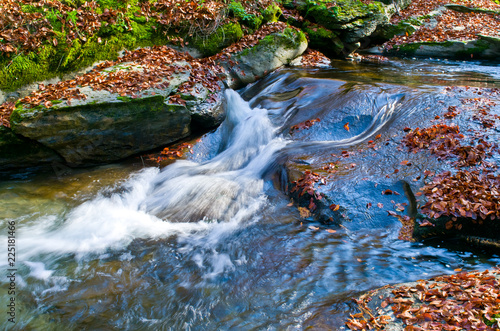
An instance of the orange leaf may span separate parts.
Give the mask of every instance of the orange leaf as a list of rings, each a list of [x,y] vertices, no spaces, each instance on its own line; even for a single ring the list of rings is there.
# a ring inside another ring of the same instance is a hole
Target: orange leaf
[[[349,122],[347,122],[344,126],[344,128],[346,131],[350,131]]]
[[[331,204],[330,207],[330,208],[332,211],[336,211],[339,210],[340,206],[335,204]]]

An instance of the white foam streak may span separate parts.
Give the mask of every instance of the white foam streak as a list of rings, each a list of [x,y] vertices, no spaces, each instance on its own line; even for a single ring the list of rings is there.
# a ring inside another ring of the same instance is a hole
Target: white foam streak
[[[242,227],[244,222],[250,222],[252,217],[266,201],[261,173],[272,160],[274,152],[286,145],[281,139],[272,139],[275,129],[269,120],[265,109],[252,109],[235,91],[226,91],[227,118],[221,127],[223,145],[220,153],[211,160],[200,164],[188,161],[179,161],[161,171],[153,167],[139,172],[127,181],[121,191],[110,196],[99,196],[78,206],[62,219],[58,216],[43,217],[35,224],[19,230],[20,254],[21,260],[27,261],[38,254],[52,253],[63,254],[75,254],[78,258],[90,253],[102,254],[111,249],[123,249],[135,239],[156,239],[177,235],[183,240],[198,242],[207,247],[216,243],[229,234]],[[212,271],[216,274],[231,265],[226,261]],[[25,262],[32,268],[38,268],[33,262]],[[43,278],[49,274],[42,272],[37,272]]]

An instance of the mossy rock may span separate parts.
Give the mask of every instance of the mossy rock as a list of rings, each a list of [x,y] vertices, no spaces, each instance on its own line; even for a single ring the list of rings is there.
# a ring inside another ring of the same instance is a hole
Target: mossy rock
[[[397,24],[388,24],[380,25],[372,36],[382,43],[391,39],[395,36],[402,35],[410,35],[414,33],[422,23],[419,19],[409,19],[398,22]]]
[[[247,13],[243,6],[240,2],[232,1],[228,6],[229,13],[239,20],[239,22],[253,30],[257,29],[263,24],[263,19],[262,15],[256,15]]]
[[[263,20],[266,22],[277,22],[282,15],[283,14],[281,9],[278,5],[274,4],[272,4],[265,9],[262,16],[263,16]]]
[[[306,18],[310,18],[327,28],[332,30],[339,29],[344,29],[343,25],[348,24],[360,19],[369,20],[379,15],[383,15],[385,13],[384,6],[382,3],[376,1],[368,4],[358,0],[340,0],[335,2],[335,6],[329,6],[330,2],[324,1],[320,1],[308,0],[308,9],[306,13]]]
[[[29,109],[16,109],[11,117],[11,124],[13,132],[37,141],[46,146],[58,152],[69,164],[76,165],[107,162],[118,160],[137,153],[147,151],[173,142],[189,135],[190,115],[186,107],[179,105],[171,105],[162,95],[153,97],[113,102],[109,102],[107,97],[101,102],[89,103],[73,107]]]
[[[309,46],[313,49],[319,50],[324,54],[328,56],[335,57],[342,53],[343,48],[344,50],[344,45],[339,37],[338,33],[334,32],[323,27],[319,25],[307,22],[303,25],[302,29],[309,37]]]
[[[307,48],[307,40],[304,33],[287,27],[283,32],[270,34],[253,47],[242,51],[232,56],[231,63],[226,62],[221,64],[229,72],[229,76],[227,84],[231,89],[239,88],[258,79],[284,65],[288,64],[293,60],[301,55]]]
[[[229,23],[220,27],[213,33],[205,37],[203,36],[198,36],[194,38],[188,39],[188,40],[196,49],[200,51],[203,56],[210,56],[216,54],[226,47],[237,41],[243,37],[243,32],[239,23]]]
[[[52,150],[35,141],[26,138],[13,133],[11,129],[0,125],[0,170],[11,169],[18,169],[33,166],[37,166],[53,162],[62,162],[62,158]]]
[[[61,40],[57,46],[46,44],[40,47],[38,51],[12,57],[0,56],[0,90],[13,91],[23,86],[36,81],[41,81],[62,76],[67,73],[87,67],[98,61],[116,59],[120,51],[124,49],[131,50],[140,47],[168,44],[168,37],[147,29],[152,29],[153,23],[149,22],[137,28],[133,33],[129,32],[102,37],[95,35],[84,42],[77,40],[73,41],[71,45],[67,45]]]

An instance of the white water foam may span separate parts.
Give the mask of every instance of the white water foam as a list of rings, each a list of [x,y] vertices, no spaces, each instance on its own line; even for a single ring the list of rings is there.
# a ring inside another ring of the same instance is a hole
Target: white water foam
[[[176,235],[180,238],[189,238],[208,247],[241,227],[244,222],[251,222],[251,218],[262,206],[266,200],[263,190],[262,172],[272,160],[274,153],[286,145],[285,141],[274,137],[275,128],[271,125],[265,109],[253,109],[235,92],[230,90],[226,92],[227,118],[220,128],[223,138],[222,151],[211,160],[201,163],[179,161],[161,171],[156,168],[149,168],[138,172],[127,181],[121,191],[110,196],[101,195],[80,205],[64,216],[44,216],[34,225],[27,225],[18,229],[19,255],[20,261],[30,261],[39,254],[74,254],[78,258],[90,253],[103,254],[110,250],[122,250],[135,239],[156,239]],[[227,261],[218,266],[215,262],[214,274],[231,265]],[[43,270],[35,274],[42,278],[51,275]],[[31,269],[40,267],[34,262],[26,262]]]

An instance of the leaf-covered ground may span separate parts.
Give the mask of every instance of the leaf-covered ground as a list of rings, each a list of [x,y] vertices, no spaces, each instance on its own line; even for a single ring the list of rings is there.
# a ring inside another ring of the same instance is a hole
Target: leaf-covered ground
[[[198,59],[192,57],[186,53],[182,53],[167,46],[160,46],[149,48],[141,48],[134,51],[127,51],[115,61],[106,61],[94,67],[92,71],[70,80],[61,81],[56,84],[40,85],[38,90],[15,102],[6,102],[0,106],[0,124],[9,127],[9,119],[10,115],[17,105],[21,104],[29,108],[43,104],[47,108],[51,108],[53,100],[65,100],[70,104],[72,99],[81,99],[86,97],[80,92],[79,88],[88,86],[95,90],[104,90],[119,94],[123,97],[136,98],[138,92],[151,88],[162,88],[168,78],[175,73],[186,72],[192,72],[188,81],[179,87],[178,92],[185,94],[193,92],[196,84],[200,83],[210,91],[215,92],[220,90],[220,76],[224,71],[218,61],[230,59],[232,54],[257,44],[261,39],[274,32],[281,32],[287,28],[287,24],[280,22],[266,24],[254,33],[244,36],[239,42],[232,45],[214,56]],[[104,72],[103,70],[119,64],[136,65],[141,67],[142,71],[133,71],[121,70],[113,72]],[[170,96],[170,103],[184,104],[186,102],[177,94]]]
[[[424,23],[412,35],[397,35],[383,45],[388,50],[403,44],[418,42],[441,42],[451,40],[473,40],[478,38],[478,35],[483,35],[497,37],[500,35],[500,4],[492,0],[479,0],[465,1],[467,0],[449,1],[435,0],[431,1],[419,0],[411,2],[410,6],[392,17],[391,23],[396,24],[399,22],[413,18],[417,18]],[[452,10],[445,10],[442,14],[434,16],[430,14],[437,9],[449,3],[475,9],[484,9],[484,11],[474,12],[459,12]],[[432,24],[431,20],[436,20]]]
[[[436,277],[429,280],[422,280],[412,283],[386,287],[369,293],[356,300],[357,306],[361,312],[353,315],[346,323],[350,330],[381,330],[390,325],[394,328],[396,324],[406,331],[451,330],[500,330],[500,268],[489,271],[479,272],[459,272],[458,274]]]

